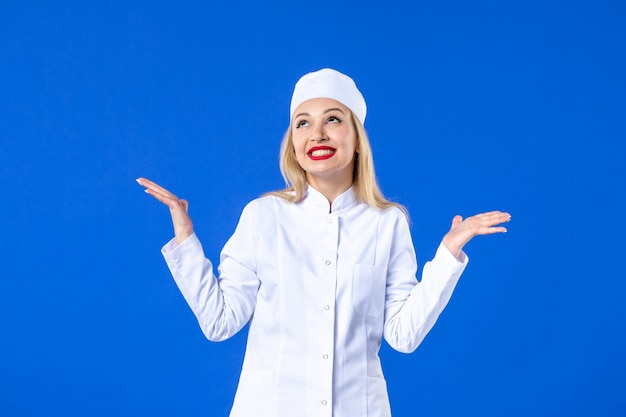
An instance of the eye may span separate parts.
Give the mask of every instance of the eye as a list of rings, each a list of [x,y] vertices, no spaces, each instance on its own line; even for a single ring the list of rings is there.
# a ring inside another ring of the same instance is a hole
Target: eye
[[[303,119],[296,122],[295,127],[297,129],[308,125],[308,122],[305,120]]]
[[[335,116],[331,116],[327,119],[327,123],[341,123],[342,120]]]

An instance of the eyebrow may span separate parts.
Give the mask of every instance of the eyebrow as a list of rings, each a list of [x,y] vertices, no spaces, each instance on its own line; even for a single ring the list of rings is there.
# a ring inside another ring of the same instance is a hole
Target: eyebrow
[[[338,108],[329,108],[322,113],[325,114],[326,114],[333,111],[338,111],[345,115],[345,114],[342,109]],[[295,119],[301,116],[310,116],[310,114],[308,113],[300,113],[293,117]]]

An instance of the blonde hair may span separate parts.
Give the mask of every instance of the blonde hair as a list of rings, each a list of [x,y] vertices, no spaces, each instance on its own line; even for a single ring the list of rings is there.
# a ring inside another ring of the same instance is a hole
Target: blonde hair
[[[408,212],[404,206],[387,200],[382,193],[376,180],[372,151],[366,132],[361,122],[351,113],[351,119],[356,132],[358,153],[355,154],[353,181],[353,187],[356,198],[374,208],[385,209],[396,207],[402,211],[408,217]],[[296,203],[303,200],[307,184],[306,173],[297,161],[292,139],[292,128],[291,123],[283,138],[280,153],[280,169],[286,184],[286,189],[270,192],[266,194],[279,197],[289,202]]]

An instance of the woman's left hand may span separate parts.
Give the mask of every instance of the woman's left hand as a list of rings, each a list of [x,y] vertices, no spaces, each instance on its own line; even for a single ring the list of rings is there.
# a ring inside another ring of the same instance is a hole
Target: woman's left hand
[[[447,249],[457,258],[458,258],[464,246],[474,237],[480,235],[486,235],[498,233],[504,233],[508,230],[499,224],[511,221],[511,215],[506,212],[494,211],[483,213],[464,219],[459,214],[453,218],[450,230],[443,238],[443,242]]]

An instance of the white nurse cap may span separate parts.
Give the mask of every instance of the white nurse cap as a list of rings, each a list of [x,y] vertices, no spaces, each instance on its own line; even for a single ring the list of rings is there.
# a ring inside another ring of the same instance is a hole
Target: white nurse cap
[[[325,68],[318,71],[309,73],[301,77],[296,84],[293,92],[290,109],[290,118],[293,117],[295,109],[302,103],[310,99],[319,98],[328,98],[333,99],[341,103],[347,107],[352,111],[363,125],[366,115],[366,104],[363,96],[351,78],[333,69]]]

